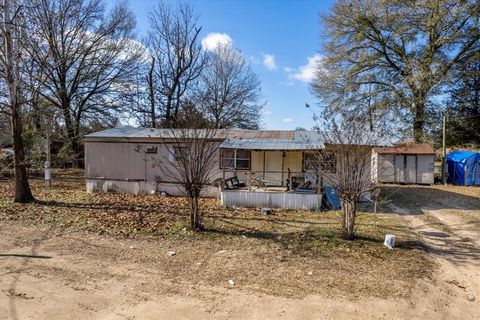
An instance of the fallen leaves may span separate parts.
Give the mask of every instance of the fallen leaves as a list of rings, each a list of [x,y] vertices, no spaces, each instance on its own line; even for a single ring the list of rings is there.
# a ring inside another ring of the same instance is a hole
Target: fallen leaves
[[[153,238],[160,243],[164,241],[169,244],[159,256],[162,261],[162,270],[172,279],[186,279],[212,284],[224,284],[229,279],[234,279],[242,289],[248,286],[259,286],[259,291],[271,294],[294,295],[323,292],[342,295],[348,291],[353,296],[367,295],[390,296],[407,295],[413,279],[428,277],[430,265],[420,252],[400,246],[390,253],[382,247],[383,234],[390,232],[394,229],[400,240],[408,236],[401,231],[403,226],[393,220],[393,215],[388,215],[376,229],[367,214],[359,219],[359,233],[362,237],[354,241],[346,241],[340,238],[340,215],[336,212],[319,214],[307,211],[275,210],[274,215],[261,215],[260,210],[239,208],[233,210],[218,206],[216,199],[201,199],[201,208],[204,215],[205,231],[197,233],[188,230],[189,214],[187,201],[183,198],[152,195],[137,195],[108,193],[88,194],[82,181],[53,181],[52,187],[44,189],[42,181],[34,180],[31,185],[38,202],[30,204],[12,204],[13,190],[11,183],[0,180],[0,220],[21,221],[37,226],[53,227],[60,231],[88,231],[98,235],[103,234],[129,238]],[[139,245],[126,246],[132,259],[145,260]]]

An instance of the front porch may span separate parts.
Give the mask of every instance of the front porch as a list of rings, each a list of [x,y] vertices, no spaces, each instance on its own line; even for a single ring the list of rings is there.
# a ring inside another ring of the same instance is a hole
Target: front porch
[[[309,154],[303,150],[263,150],[231,149],[223,148],[221,152],[222,188],[220,198],[222,204],[228,206],[253,207],[259,208],[264,207],[292,209],[319,210],[322,202],[321,187],[321,182],[314,170],[309,170],[307,161]]]

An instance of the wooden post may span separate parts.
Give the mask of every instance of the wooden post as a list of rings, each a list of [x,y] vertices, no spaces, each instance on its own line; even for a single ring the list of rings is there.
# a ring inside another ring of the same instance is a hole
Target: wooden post
[[[221,184],[224,189],[225,187],[225,169],[223,169],[222,172],[222,180]]]
[[[446,184],[446,113],[443,114],[442,134],[442,156],[443,154],[442,161],[442,180],[443,184]]]
[[[288,176],[287,180],[288,178],[287,190],[292,190],[293,188],[293,184],[291,178],[292,180],[291,171],[289,167],[288,169]]]
[[[265,181],[266,177],[265,175],[266,159],[266,152],[264,149],[263,154],[264,152],[263,157],[263,178]]]
[[[46,145],[47,143],[46,149],[47,155],[47,159],[45,163],[45,186],[50,188],[51,184],[51,152],[50,148],[51,144],[50,131],[50,122],[47,126],[46,135]]]
[[[235,177],[237,175],[236,171],[237,163],[237,149],[234,149],[234,158],[233,173]]]

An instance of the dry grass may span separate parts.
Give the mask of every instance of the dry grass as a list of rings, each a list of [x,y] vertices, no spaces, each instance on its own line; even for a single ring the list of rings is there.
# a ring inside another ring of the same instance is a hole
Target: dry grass
[[[342,240],[339,233],[340,216],[338,212],[318,213],[303,211],[276,211],[274,215],[264,216],[254,209],[244,209],[232,210],[221,207],[212,199],[204,199],[201,204],[205,214],[205,232],[193,233],[187,230],[188,214],[185,200],[181,198],[111,194],[88,194],[81,183],[73,181],[65,182],[55,182],[50,190],[43,188],[40,180],[32,183],[38,203],[24,205],[11,203],[12,187],[9,182],[1,181],[0,186],[0,220],[6,223],[19,223],[57,230],[57,232],[80,233],[84,232],[136,239],[140,249],[127,255],[107,252],[99,253],[107,262],[117,264],[123,259],[153,266],[162,265],[162,272],[174,281],[197,284],[224,285],[227,279],[234,279],[242,289],[283,296],[304,296],[308,294],[319,294],[325,296],[371,297],[395,297],[408,295],[417,279],[430,277],[432,264],[425,256],[418,241],[405,227],[397,215],[362,213],[358,219],[357,241]],[[385,233],[396,233],[399,247],[389,252],[382,244]],[[158,253],[157,246],[173,248],[178,254],[174,259]],[[86,248],[75,248],[80,251]]]

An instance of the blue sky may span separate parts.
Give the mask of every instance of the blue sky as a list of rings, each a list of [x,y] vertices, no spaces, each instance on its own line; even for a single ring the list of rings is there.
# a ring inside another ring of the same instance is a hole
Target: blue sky
[[[262,121],[266,129],[294,129],[298,127],[310,128],[314,125],[311,112],[305,108],[305,102],[313,106],[317,101],[310,91],[308,82],[311,77],[313,68],[320,55],[321,32],[320,15],[328,12],[333,4],[334,0],[190,0],[199,18],[199,23],[202,27],[202,39],[205,38],[205,44],[212,43],[217,39],[232,41],[234,46],[243,52],[262,82],[263,95],[267,102],[262,117]],[[148,28],[148,12],[159,2],[156,0],[129,0],[128,5],[137,16],[137,36],[143,36]],[[174,4],[176,0],[170,0],[166,2]]]

